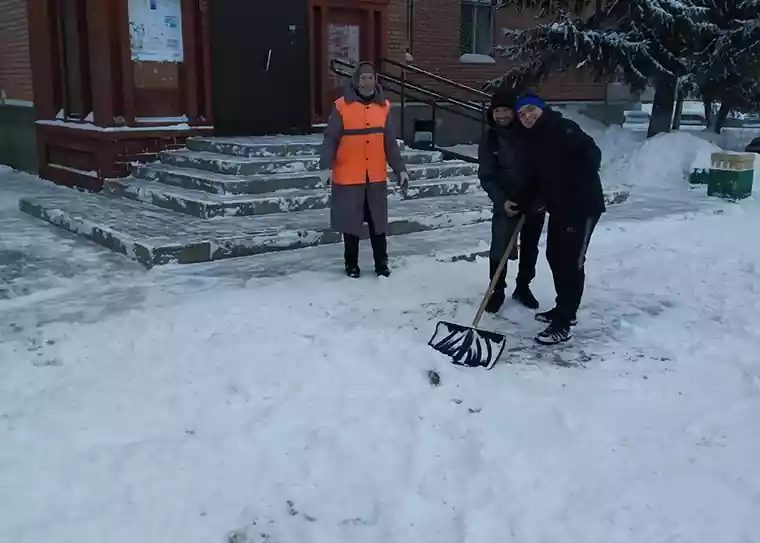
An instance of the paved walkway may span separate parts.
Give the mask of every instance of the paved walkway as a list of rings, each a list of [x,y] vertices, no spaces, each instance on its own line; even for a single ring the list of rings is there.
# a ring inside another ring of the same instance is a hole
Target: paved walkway
[[[23,196],[51,194],[65,189],[25,174],[0,169],[0,340],[19,334],[28,334],[29,330],[50,322],[93,322],[108,314],[156,304],[170,303],[176,297],[226,287],[243,287],[252,279],[286,275],[304,271],[325,273],[327,280],[342,280],[341,258],[342,246],[335,245],[187,266],[166,266],[148,271],[141,265],[95,244],[18,211],[18,199]],[[485,251],[490,234],[488,223],[460,228],[394,237],[390,243],[395,268],[401,267],[405,258],[435,257],[444,260]],[[628,203],[611,207],[601,226],[630,221],[648,220],[673,215],[706,212],[729,204],[682,192],[657,191],[645,195],[633,193]],[[371,258],[366,248],[362,258]]]

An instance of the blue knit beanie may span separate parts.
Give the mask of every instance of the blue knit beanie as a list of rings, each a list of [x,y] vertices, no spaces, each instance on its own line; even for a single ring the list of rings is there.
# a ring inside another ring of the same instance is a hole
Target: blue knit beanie
[[[546,103],[539,97],[533,94],[526,94],[519,97],[515,105],[515,111],[519,111],[524,107],[529,105],[533,105],[543,110],[546,108]]]

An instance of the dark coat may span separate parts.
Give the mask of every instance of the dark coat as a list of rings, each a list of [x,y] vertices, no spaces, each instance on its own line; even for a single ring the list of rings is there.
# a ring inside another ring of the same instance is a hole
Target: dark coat
[[[376,233],[382,234],[387,232],[388,219],[387,182],[366,183],[359,185],[331,185],[331,228],[336,231],[359,236],[363,232],[364,214],[364,203],[366,198]],[[321,153],[320,167],[324,170],[332,169],[333,164],[343,132],[342,118],[334,106],[325,129]],[[384,135],[386,161],[397,175],[406,170],[395,134],[390,122],[389,114]],[[362,98],[355,89],[354,84],[349,84],[343,96],[347,103],[359,101],[385,104],[386,99],[380,87],[377,87],[373,98],[368,101]]]
[[[493,121],[492,112],[488,111],[489,125],[482,137],[478,149],[479,171],[478,175],[482,186],[494,203],[494,214],[505,214],[504,205],[507,200],[517,203],[520,209],[529,210],[534,206],[537,199],[536,187],[533,182],[529,161],[525,158],[524,141],[521,134],[525,130],[518,126],[516,120],[506,127],[499,126]]]
[[[549,214],[571,221],[583,221],[590,217],[601,215],[606,210],[603,191],[599,173],[601,161],[601,152],[592,137],[586,133],[573,121],[563,117],[560,113],[547,108],[541,117],[532,128],[523,131],[527,152],[541,198]]]

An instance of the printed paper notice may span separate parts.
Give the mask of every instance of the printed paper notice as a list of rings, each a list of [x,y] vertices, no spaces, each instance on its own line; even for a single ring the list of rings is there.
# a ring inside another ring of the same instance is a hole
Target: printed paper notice
[[[181,7],[181,0],[129,0],[129,21],[131,41],[131,56],[134,61],[174,62],[182,62],[184,58],[183,51]]]

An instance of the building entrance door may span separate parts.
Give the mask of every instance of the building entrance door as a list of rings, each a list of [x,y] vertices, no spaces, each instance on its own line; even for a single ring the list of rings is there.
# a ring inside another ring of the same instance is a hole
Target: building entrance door
[[[280,0],[273,2],[226,0],[209,1],[210,41],[212,68],[212,96],[215,133],[220,136],[287,134],[308,133],[311,129],[308,0]]]

